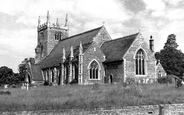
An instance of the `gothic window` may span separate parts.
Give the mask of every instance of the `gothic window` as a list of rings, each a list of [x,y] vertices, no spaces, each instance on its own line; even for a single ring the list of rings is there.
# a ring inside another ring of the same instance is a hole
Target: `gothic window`
[[[54,70],[51,70],[51,79],[53,83],[54,81]]]
[[[97,62],[95,61],[93,61],[90,66],[90,79],[98,79],[99,78],[98,74],[99,70],[99,66]]]
[[[136,57],[135,61],[136,69],[136,75],[145,75],[145,55],[143,50],[141,49],[139,49],[137,53],[135,59]]]

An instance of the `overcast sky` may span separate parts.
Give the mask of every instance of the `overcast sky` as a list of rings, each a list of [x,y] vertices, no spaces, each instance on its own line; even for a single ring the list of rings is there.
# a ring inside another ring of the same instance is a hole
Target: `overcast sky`
[[[0,66],[7,66],[13,69],[14,72],[17,72],[18,66],[24,58],[29,57],[35,57],[34,50],[37,44],[37,30],[38,16],[41,16],[41,23],[44,23],[46,20],[46,14],[48,10],[50,11],[51,21],[55,23],[58,17],[60,24],[64,24],[65,15],[68,14],[70,29],[70,35],[72,35],[102,26],[102,22],[105,21],[105,26],[113,39],[123,36],[132,34],[137,32],[141,28],[142,33],[147,42],[152,34],[155,41],[155,50],[158,51],[163,48],[165,42],[169,34],[175,34],[177,38],[177,42],[179,45],[179,49],[184,50],[184,0],[0,0],[0,62]]]

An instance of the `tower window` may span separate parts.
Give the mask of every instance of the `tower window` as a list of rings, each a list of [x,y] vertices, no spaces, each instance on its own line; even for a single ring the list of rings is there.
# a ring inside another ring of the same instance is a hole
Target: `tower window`
[[[90,75],[90,79],[98,79],[99,78],[98,74],[99,70],[99,66],[97,62],[95,61],[93,61],[90,66],[90,71],[89,69]]]
[[[61,40],[62,36],[62,33],[60,31],[59,33],[55,33],[55,40]]]
[[[136,69],[136,75],[145,75],[145,57],[144,52],[141,48],[140,51],[139,49],[136,55],[135,63]]]

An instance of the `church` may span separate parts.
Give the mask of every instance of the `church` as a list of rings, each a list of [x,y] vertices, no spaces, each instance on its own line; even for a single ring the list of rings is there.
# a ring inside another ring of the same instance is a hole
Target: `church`
[[[136,83],[153,83],[157,78],[158,70],[156,66],[156,60],[154,54],[154,39],[150,35],[149,45],[145,40],[140,31],[139,32],[126,36],[114,39],[113,40],[104,26],[98,27],[69,37],[69,31],[68,18],[66,14],[65,25],[60,25],[57,19],[56,23],[50,23],[50,16],[48,11],[47,16],[46,23],[40,25],[40,16],[38,20],[37,33],[37,45],[35,49],[35,54],[36,54],[34,62],[29,62],[27,72],[28,77],[30,83],[34,84],[38,83],[48,85],[53,85],[72,84],[74,83],[83,85],[88,84],[92,84],[96,83],[103,84],[107,83],[120,84],[128,83],[129,84],[133,82]]]

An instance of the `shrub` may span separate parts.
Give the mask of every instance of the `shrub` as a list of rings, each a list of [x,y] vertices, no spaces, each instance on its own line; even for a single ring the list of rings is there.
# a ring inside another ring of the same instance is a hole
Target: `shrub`
[[[49,85],[49,83],[50,82],[46,81],[44,82],[44,86]]]
[[[77,80],[75,79],[74,79],[69,83],[72,84],[77,84]]]
[[[172,78],[168,76],[162,76],[164,77],[159,77],[158,79],[158,83],[164,84],[165,83],[172,83]]]
[[[11,95],[11,92],[9,91],[0,91],[0,95]]]

